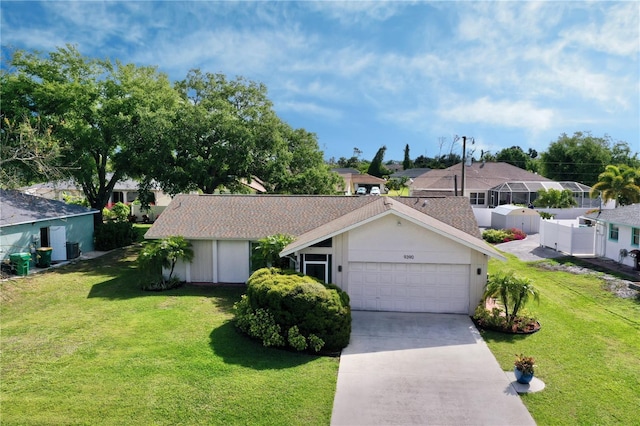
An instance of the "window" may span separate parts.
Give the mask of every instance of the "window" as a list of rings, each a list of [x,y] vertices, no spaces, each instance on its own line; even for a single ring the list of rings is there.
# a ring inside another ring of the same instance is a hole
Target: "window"
[[[613,241],[618,241],[619,235],[619,230],[618,226],[614,225],[615,224],[610,224],[609,227],[609,239]]]
[[[470,203],[473,205],[484,205],[485,203],[485,193],[477,193],[474,192],[470,193]]]
[[[640,228],[632,228],[632,239],[631,244],[634,246],[640,246]]]
[[[307,275],[317,278],[326,283],[331,282],[331,255],[323,254],[302,254],[302,272]]]

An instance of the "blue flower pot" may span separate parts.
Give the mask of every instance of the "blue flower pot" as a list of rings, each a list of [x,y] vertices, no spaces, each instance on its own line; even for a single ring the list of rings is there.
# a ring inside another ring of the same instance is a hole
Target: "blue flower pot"
[[[514,367],[514,372],[517,383],[526,384],[530,383],[534,375],[535,374],[531,373],[526,374]]]

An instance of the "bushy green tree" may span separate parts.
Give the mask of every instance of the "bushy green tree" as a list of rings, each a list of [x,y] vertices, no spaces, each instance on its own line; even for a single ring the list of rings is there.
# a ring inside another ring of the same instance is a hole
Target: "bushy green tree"
[[[317,352],[321,349],[332,351],[340,350],[348,344],[351,330],[351,314],[348,295],[336,286],[322,283],[311,277],[293,273],[287,273],[275,268],[263,268],[253,273],[247,283],[247,293],[235,306],[236,324],[242,331],[262,341],[265,346],[290,346],[298,350],[310,348]]]
[[[606,165],[611,164],[611,147],[612,141],[610,136],[596,137],[587,132],[575,132],[571,137],[563,133],[555,142],[551,143],[546,152],[542,152],[540,161],[542,174],[546,177],[558,181],[575,181],[592,187],[598,180],[599,174],[603,172]]]
[[[577,202],[574,197],[572,191],[567,189],[561,190],[551,188],[547,190],[541,189],[537,192],[538,196],[533,202],[534,206],[544,208],[567,208],[577,206]]]
[[[128,176],[136,176],[150,165],[162,160],[155,154],[155,148],[166,143],[174,107],[179,99],[167,77],[152,67],[144,67],[85,57],[74,46],[66,45],[45,55],[17,50],[10,59],[7,73],[3,75],[3,86],[16,89],[9,92],[3,88],[2,115],[10,120],[21,120],[26,114],[32,119],[39,118],[43,127],[60,146],[60,155],[58,162],[81,187],[91,206],[100,212],[107,203],[116,183]],[[97,229],[102,223],[101,213],[94,216]]]

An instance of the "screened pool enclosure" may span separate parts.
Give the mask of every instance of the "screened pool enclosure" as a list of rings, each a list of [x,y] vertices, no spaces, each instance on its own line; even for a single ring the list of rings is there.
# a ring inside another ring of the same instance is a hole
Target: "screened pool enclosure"
[[[574,182],[555,182],[551,181],[539,182],[531,182],[521,181],[519,182],[507,182],[490,189],[488,192],[489,198],[489,207],[493,208],[500,205],[509,204],[516,204],[527,205],[534,202],[538,195],[538,191],[542,189],[546,190],[553,189],[562,191],[569,190],[573,193],[573,196],[577,203],[577,207],[582,208],[596,208],[600,207],[600,198],[594,199],[590,198],[590,187],[580,183]]]

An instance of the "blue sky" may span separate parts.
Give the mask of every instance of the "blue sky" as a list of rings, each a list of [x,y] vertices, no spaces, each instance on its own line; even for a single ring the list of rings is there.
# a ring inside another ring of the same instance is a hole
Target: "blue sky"
[[[386,159],[402,160],[405,144],[409,144],[412,159],[419,155],[435,156],[449,152],[455,135],[473,137],[476,158],[481,150],[494,152],[513,145],[544,151],[560,134],[586,131],[628,142],[633,151],[640,152],[640,2],[408,2],[206,2],[202,1],[74,2],[1,1],[1,37],[3,46],[48,52],[67,43],[75,44],[84,55],[156,66],[173,80],[183,79],[191,68],[264,82],[278,115],[292,126],[315,133],[326,158],[352,157],[355,146],[362,151],[361,157],[370,160],[381,146],[387,145]],[[460,141],[452,149],[461,152]]]

